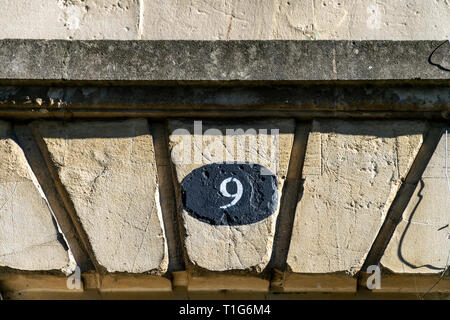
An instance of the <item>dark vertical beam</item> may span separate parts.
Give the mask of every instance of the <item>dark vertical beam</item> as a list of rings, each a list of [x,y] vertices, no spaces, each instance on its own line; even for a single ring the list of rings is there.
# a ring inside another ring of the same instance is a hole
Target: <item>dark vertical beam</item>
[[[397,226],[401,220],[403,213],[407,206],[438,144],[444,129],[444,125],[432,123],[415,158],[405,179],[399,189],[390,207],[385,220],[370,250],[362,267],[362,271],[366,270],[369,265],[378,265],[391,238]]]
[[[67,192],[60,179],[43,138],[39,132],[31,124],[24,128],[23,126],[23,131],[27,133],[28,137],[33,137],[34,142],[36,147],[39,149],[42,163],[36,164],[43,168],[45,167],[48,175],[45,182],[46,185],[52,185],[58,196],[58,203],[56,199],[52,202],[55,206],[59,203],[61,209],[64,209],[66,215],[63,219],[67,220],[67,224],[74,231],[68,231],[74,233],[74,237],[80,242],[80,250],[84,251],[85,258],[83,258],[86,263],[92,264],[97,272],[103,272],[106,270],[98,263],[88,237],[81,224],[77,215],[73,204]],[[61,218],[64,216],[60,214]],[[42,175],[41,178],[45,178]]]
[[[24,125],[15,125],[14,128],[16,138],[18,143],[21,147],[29,164],[45,195],[49,205],[69,247],[74,257],[77,264],[83,272],[94,268],[86,250],[83,247],[80,238],[75,229],[74,225],[61,200],[53,182],[51,175],[47,167],[44,159],[37,144],[33,134],[28,126]]]
[[[180,242],[180,235],[178,225],[176,200],[172,174],[171,161],[168,145],[168,135],[166,122],[153,122],[149,123],[150,130],[152,134],[155,152],[160,198],[160,203],[163,217],[164,225],[168,248],[169,260],[168,272],[184,270],[184,260]]]
[[[285,271],[287,258],[290,244],[294,221],[296,208],[302,188],[302,172],[308,138],[311,127],[311,122],[298,122],[296,126],[295,135],[285,182],[283,187],[279,213],[277,218],[277,222],[271,259],[266,269],[276,269],[280,271]]]

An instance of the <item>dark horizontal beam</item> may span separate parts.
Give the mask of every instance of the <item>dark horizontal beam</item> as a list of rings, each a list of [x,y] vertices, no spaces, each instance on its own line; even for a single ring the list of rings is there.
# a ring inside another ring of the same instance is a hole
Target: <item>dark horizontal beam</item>
[[[140,81],[156,82],[161,81],[204,81],[208,82],[225,81],[302,81],[359,80],[429,80],[450,79],[449,72],[445,70],[450,68],[450,45],[441,41],[120,41],[112,40],[90,41],[34,40],[5,39],[0,41],[0,82],[22,80],[119,82]]]
[[[203,111],[181,110],[171,111],[159,109],[146,111],[133,109],[105,110],[64,110],[45,112],[36,112],[13,109],[9,110],[0,110],[0,118],[5,119],[31,120],[34,119],[59,119],[63,120],[78,119],[131,118],[151,118],[155,119],[176,118],[228,118],[232,119],[241,118],[294,118],[304,120],[309,120],[319,118],[360,119],[397,119],[448,120],[448,113],[444,118],[442,113],[435,112],[352,112],[298,111],[287,112],[267,111],[232,111],[228,110],[220,111]]]
[[[58,118],[77,117],[175,117],[186,116],[233,117],[266,116],[307,118],[312,117],[377,117],[449,119],[450,109],[450,86],[443,84],[432,84],[424,86],[410,85],[375,85],[371,84],[357,85],[315,85],[230,86],[115,86],[0,86],[0,116],[22,118],[43,118],[54,117]]]

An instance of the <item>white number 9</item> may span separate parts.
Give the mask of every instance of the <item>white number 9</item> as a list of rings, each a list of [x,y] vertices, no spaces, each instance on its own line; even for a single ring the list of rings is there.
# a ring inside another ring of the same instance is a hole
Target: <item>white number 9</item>
[[[220,191],[223,196],[231,198],[235,198],[229,204],[219,207],[223,209],[230,207],[234,205],[239,201],[242,196],[243,192],[243,187],[241,183],[238,179],[230,177],[226,179],[221,182],[220,187]],[[232,182],[236,183],[237,190],[236,193],[232,194],[228,193],[226,186],[227,187],[228,182]]]

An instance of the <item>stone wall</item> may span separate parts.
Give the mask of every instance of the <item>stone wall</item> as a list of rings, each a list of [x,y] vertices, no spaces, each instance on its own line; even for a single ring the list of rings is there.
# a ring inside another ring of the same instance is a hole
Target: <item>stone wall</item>
[[[115,41],[17,40],[0,40],[0,194],[0,295],[7,299],[34,298],[321,298],[448,298],[450,293],[449,264],[449,173],[448,138],[450,107],[448,42],[435,41]]]
[[[333,0],[265,0],[261,1],[235,0],[222,0],[218,1],[198,0],[169,1],[155,0],[43,0],[39,1],[15,0],[3,0],[0,5],[0,38],[63,39],[79,39],[86,40],[101,39],[134,40],[140,39],[151,40],[179,40],[183,39],[202,40],[340,40],[344,39],[359,40],[438,40],[449,39],[450,4],[448,0],[396,0],[392,1],[380,0],[349,1]]]
[[[94,288],[104,296],[143,290],[149,294],[183,292],[189,296],[200,292],[247,291],[265,294],[276,292],[328,292],[355,293],[366,285],[361,280],[367,271],[365,263],[373,254],[381,254],[382,287],[374,292],[401,292],[424,293],[446,268],[449,250],[448,235],[449,201],[445,175],[447,127],[431,122],[412,120],[381,121],[377,120],[317,120],[297,123],[293,120],[202,121],[201,136],[194,132],[194,119],[172,120],[167,123],[156,122],[151,119],[91,121],[34,121],[24,124],[8,121],[1,122],[1,156],[2,162],[0,244],[0,287],[6,297],[33,297],[32,292],[59,290],[70,296],[80,294],[85,298]],[[238,152],[228,160],[247,163],[249,156],[262,166],[270,166],[264,146],[273,136],[255,136],[256,145],[242,140],[252,127],[259,133],[277,129],[278,162],[274,172],[277,182],[278,202],[275,212],[259,221],[234,224],[202,220],[188,213],[183,199],[182,180],[195,169],[215,162],[215,156],[234,152],[224,142],[230,137],[242,142],[243,154]],[[418,155],[430,141],[435,144],[423,174],[385,251],[371,252],[405,181],[423,160]],[[81,268],[83,286],[74,292],[65,287],[66,277],[74,273],[77,265]],[[405,276],[426,281],[413,290],[394,283]],[[176,148],[198,154],[199,163],[177,158]],[[430,292],[447,294],[450,288],[448,280],[445,276]],[[16,280],[19,276],[35,279],[46,275],[52,279],[34,285],[28,280]],[[289,227],[289,207],[295,210],[291,227]],[[226,130],[244,129],[240,134],[231,136]],[[172,167],[168,174],[161,166]],[[23,289],[16,283],[28,283]],[[221,142],[210,149],[219,137]]]

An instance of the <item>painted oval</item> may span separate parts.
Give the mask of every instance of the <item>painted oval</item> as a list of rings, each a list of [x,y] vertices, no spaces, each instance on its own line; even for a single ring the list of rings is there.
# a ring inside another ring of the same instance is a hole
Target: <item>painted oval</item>
[[[201,221],[214,225],[243,225],[255,223],[268,217],[275,212],[278,204],[278,195],[277,180],[274,174],[268,169],[258,164],[246,163],[213,163],[197,168],[184,178],[181,184],[183,207],[191,216]]]

